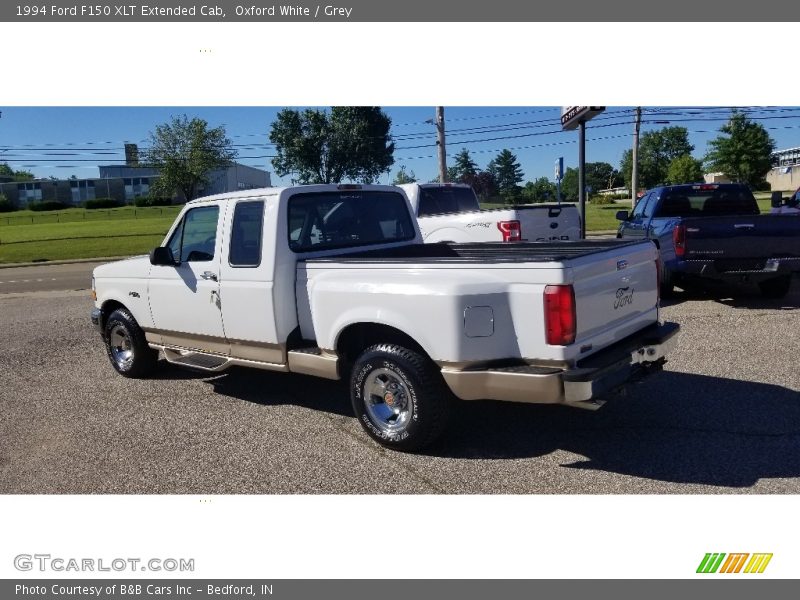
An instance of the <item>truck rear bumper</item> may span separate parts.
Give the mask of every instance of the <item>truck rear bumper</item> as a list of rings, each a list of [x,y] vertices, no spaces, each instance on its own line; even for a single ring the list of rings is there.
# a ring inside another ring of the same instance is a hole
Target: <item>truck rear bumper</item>
[[[743,279],[757,282],[772,279],[778,276],[791,273],[800,270],[800,258],[787,257],[781,258],[741,260],[739,265],[732,264],[720,267],[717,261],[709,259],[692,259],[670,262],[665,266],[672,271],[686,276],[727,281],[739,281]]]
[[[476,400],[483,399],[530,403],[564,404],[594,409],[602,405],[597,398],[622,385],[639,372],[645,372],[647,367],[663,364],[666,355],[673,350],[677,342],[678,323],[665,323],[653,325],[581,361],[572,369],[530,366],[526,365],[475,370],[457,370],[442,369],[442,374],[451,391],[461,400]]]

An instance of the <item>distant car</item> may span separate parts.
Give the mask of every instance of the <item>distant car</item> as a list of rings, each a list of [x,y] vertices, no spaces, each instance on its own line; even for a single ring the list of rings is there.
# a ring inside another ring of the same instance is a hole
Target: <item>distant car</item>
[[[674,285],[696,279],[722,280],[735,283],[750,282],[756,283],[765,297],[777,298],[785,295],[790,288],[792,272],[800,271],[800,219],[777,215],[763,215],[749,187],[743,184],[715,184],[688,184],[660,187],[647,191],[636,205],[632,213],[618,211],[617,218],[622,221],[617,237],[625,239],[651,239],[659,247],[662,267],[661,276],[662,295],[670,294]]]

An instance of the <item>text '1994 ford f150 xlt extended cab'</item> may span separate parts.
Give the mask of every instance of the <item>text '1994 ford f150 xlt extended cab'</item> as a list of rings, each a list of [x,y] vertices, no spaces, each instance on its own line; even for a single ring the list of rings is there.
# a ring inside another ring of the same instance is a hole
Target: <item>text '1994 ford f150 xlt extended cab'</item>
[[[385,446],[414,451],[433,441],[443,430],[453,399],[554,403],[595,408],[601,395],[627,381],[635,371],[660,366],[676,340],[677,325],[658,322],[657,252],[653,242],[587,241],[531,244],[423,244],[406,197],[395,187],[365,185],[317,185],[242,191],[188,202],[158,249],[147,255],[104,265],[94,269],[92,320],[102,334],[112,366],[125,377],[145,377],[154,369],[160,350],[171,363],[214,372],[234,365],[349,380],[354,413],[368,434]]]

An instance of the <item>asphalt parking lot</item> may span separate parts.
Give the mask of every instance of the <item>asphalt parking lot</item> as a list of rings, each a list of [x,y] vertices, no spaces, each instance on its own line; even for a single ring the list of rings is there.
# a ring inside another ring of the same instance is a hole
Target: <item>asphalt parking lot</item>
[[[663,316],[684,326],[678,347],[664,371],[635,384],[596,413],[558,407],[464,402],[445,437],[422,455],[406,455],[384,450],[369,440],[351,414],[346,386],[303,376],[241,370],[211,376],[164,365],[153,380],[127,380],[114,373],[88,317],[91,303],[86,290],[0,292],[0,493],[736,493],[800,493],[800,281],[795,279],[790,295],[781,301],[763,301],[753,292],[734,300],[726,293],[682,293],[663,308]]]

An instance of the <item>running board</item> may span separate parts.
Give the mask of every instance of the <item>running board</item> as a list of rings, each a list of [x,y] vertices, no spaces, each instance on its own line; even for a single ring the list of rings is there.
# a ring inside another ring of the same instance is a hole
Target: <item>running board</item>
[[[165,348],[164,353],[166,360],[173,364],[214,372],[222,371],[229,366],[230,358],[226,357],[195,352],[181,352],[174,350]]]
[[[157,344],[149,344],[150,347],[163,352],[166,360],[170,363],[175,365],[197,369],[209,372],[221,372],[232,366],[241,366],[273,371],[288,372],[289,368],[284,364],[263,362],[206,353],[189,350],[165,347]]]

